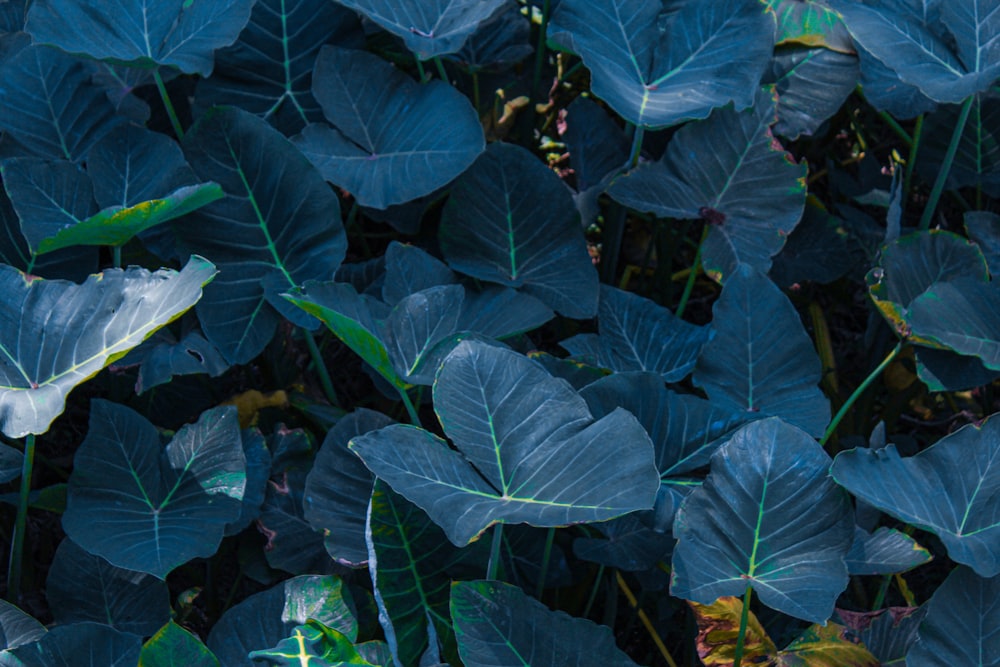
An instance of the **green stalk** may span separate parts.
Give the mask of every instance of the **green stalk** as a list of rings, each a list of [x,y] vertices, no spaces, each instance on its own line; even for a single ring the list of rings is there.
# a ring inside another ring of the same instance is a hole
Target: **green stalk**
[[[112,260],[114,268],[122,268],[122,251],[121,246],[112,246]]]
[[[748,585],[745,592],[743,602],[743,606],[740,619],[740,625],[738,630],[737,641],[734,653],[734,667],[741,667],[742,660],[745,644],[746,633],[748,625],[750,604],[752,593],[752,588]]]
[[[894,348],[855,390],[843,405],[834,417],[820,441],[821,446],[825,446],[826,443],[832,435],[848,411],[862,394],[896,357],[902,349],[904,343],[901,339]]]
[[[966,99],[955,127],[945,156],[919,224],[921,230],[929,229],[931,221],[947,179],[967,121],[975,95],[973,95]]]
[[[906,194],[910,193],[912,177],[917,159],[921,141],[924,118],[924,114],[920,114],[917,118],[914,130],[913,140],[911,142],[909,155],[907,161],[904,182],[904,187],[903,192]]]
[[[420,59],[416,57],[416,64],[420,80],[420,83],[426,83],[428,79],[422,63]]]
[[[702,234],[691,269],[687,277],[686,283],[676,310],[675,316],[679,318],[683,316],[685,310],[694,286],[700,267],[703,246],[709,232],[709,225],[705,223]]]
[[[302,329],[303,336],[306,342],[316,371],[319,377],[322,388],[327,399],[330,404],[335,407],[341,407],[333,386],[332,380],[328,370],[324,362],[319,348],[310,330]]]
[[[538,97],[541,75],[547,53],[546,48],[547,28],[550,12],[550,0],[544,0],[542,11],[542,19],[538,34],[536,49],[534,69],[531,91],[531,98],[532,102],[536,102]]]
[[[406,408],[411,424],[419,427],[421,424],[418,413],[407,392],[404,388],[397,386],[397,390]]]
[[[634,168],[637,166],[641,152],[641,149],[644,136],[644,127],[640,126],[636,126],[632,139],[632,144],[628,166],[629,169]]]
[[[8,582],[8,589],[7,600],[14,604],[18,604],[21,592],[22,567],[27,515],[35,449],[35,434],[30,434],[26,436],[22,465],[22,470],[19,497],[13,536],[11,542],[9,564],[7,576]]]
[[[493,535],[491,548],[491,552],[488,564],[486,580],[497,580],[497,575],[499,571],[501,552],[501,547],[503,539],[503,523],[495,523],[493,530]]]
[[[903,142],[909,146],[913,144],[913,139],[906,131],[891,115],[884,111],[879,112],[880,117]],[[923,117],[923,113],[917,118],[922,119]]]
[[[536,598],[541,599],[544,591],[544,586],[550,561],[555,532],[555,527],[550,527],[547,532],[546,540],[543,555],[538,583],[536,589]]]
[[[154,80],[176,136],[179,141],[183,139],[184,133],[161,76],[158,69],[153,69]]]
[[[442,61],[439,57],[435,57],[434,62],[436,66],[438,74],[441,80],[445,82],[449,82],[448,76]]]
[[[584,618],[589,618],[590,614],[602,581],[605,569],[605,565],[601,564],[598,569],[590,595],[582,616]]]

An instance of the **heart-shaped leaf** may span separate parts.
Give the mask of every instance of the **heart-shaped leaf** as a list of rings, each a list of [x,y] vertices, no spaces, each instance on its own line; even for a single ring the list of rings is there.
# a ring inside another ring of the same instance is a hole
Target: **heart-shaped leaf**
[[[57,281],[32,280],[11,267],[0,266],[0,291],[6,295],[0,305],[0,430],[10,437],[22,437],[30,433],[45,433],[52,421],[64,410],[66,394],[126,353],[159,328],[170,322],[197,302],[202,288],[215,275],[215,266],[201,258],[193,257],[181,272],[162,270],[152,274],[144,269],[112,270],[91,277],[81,285]]]
[[[352,440],[350,448],[362,457],[369,469],[427,512],[457,546],[467,544],[493,523],[529,523],[536,526],[557,526],[571,523],[606,520],[631,511],[651,508],[659,484],[648,436],[632,415],[620,409],[598,421],[593,419],[582,398],[564,382],[553,378],[534,362],[514,352],[478,342],[464,340],[445,359],[434,385],[434,403],[442,426],[459,451],[451,450],[443,440],[424,430],[407,426],[393,426]]]
[[[836,113],[856,87],[859,74],[858,60],[856,56],[835,51],[825,48],[793,48],[779,50],[772,61],[770,75],[766,80],[775,85],[778,96],[778,121],[773,128],[775,133],[793,140],[801,136],[814,134],[824,122]],[[793,0],[787,4],[803,5]]]
[[[245,461],[234,407],[212,409],[204,413],[197,423],[183,427],[165,447],[161,446],[156,428],[132,409],[102,400],[92,402],[90,425],[87,437],[77,451],[69,484],[67,509],[63,517],[63,529],[79,546],[119,567],[149,573],[163,579],[171,570],[193,558],[208,556],[216,552],[227,524],[239,517],[246,479]]]
[[[552,611],[514,586],[496,581],[459,581],[452,585],[451,610],[461,658],[465,664],[492,665],[525,664],[525,656],[530,656],[531,667],[554,667],[566,665],[568,661],[581,667],[634,667],[634,663],[616,647],[610,628],[557,611]]]
[[[182,664],[188,667],[219,667],[219,662],[199,638],[170,620],[143,645],[139,663],[143,667],[175,667]]]
[[[702,247],[704,269],[719,282],[729,278],[739,263],[748,263],[764,273],[802,216],[806,197],[805,178],[807,167],[796,163],[775,140],[769,127],[777,121],[774,88],[764,87],[753,108],[740,113],[728,107],[714,112],[707,120],[686,125],[673,136],[663,157],[657,162],[644,164],[613,182],[608,191],[611,197],[627,206],[663,217],[704,220],[711,227]]]
[[[598,298],[598,278],[587,250],[570,193],[555,174],[523,147],[495,142],[454,185],[451,196],[443,211],[439,237],[444,257],[453,269],[474,277],[520,289],[538,298],[559,313],[569,317],[588,318],[596,314]]]
[[[196,2],[192,0],[116,0],[113,6],[95,6],[86,0],[39,0],[30,6],[25,29],[37,43],[52,44],[69,53],[82,54],[95,59],[144,68],[173,66],[188,74],[198,74],[207,77],[212,73],[214,49],[233,43],[249,19],[254,0],[214,0],[210,2]]]
[[[33,158],[18,158],[5,162],[1,170],[4,187],[21,222],[21,229],[32,253],[41,254],[43,245],[50,239],[66,229],[70,229],[97,211],[91,181],[77,165],[64,160],[52,161]]]
[[[580,55],[592,74],[592,91],[628,121],[639,126],[657,128],[669,126],[691,119],[706,118],[712,109],[733,100],[739,109],[752,105],[756,88],[772,53],[775,25],[762,3],[727,0],[673,4],[667,9],[662,3],[639,0],[562,0],[554,10],[548,29],[549,40]]]
[[[883,526],[872,534],[856,525],[853,545],[845,559],[850,575],[868,575],[901,573],[930,561],[932,557],[926,548],[919,545],[914,539],[903,533]]]
[[[136,667],[141,651],[141,638],[133,634],[121,632],[105,624],[86,622],[55,627],[35,641],[18,646],[0,654],[0,664],[4,667]]]
[[[881,663],[883,667],[906,667],[906,656],[911,645],[916,641],[918,627],[927,613],[927,605],[919,608],[911,607],[892,607],[874,612],[855,613],[838,608],[836,619],[854,631],[856,635],[868,649]]]
[[[469,100],[446,82],[435,81],[422,85],[377,56],[361,51],[324,45],[320,52],[313,73],[313,94],[322,107],[325,117],[334,127],[319,123],[308,126],[295,140],[296,145],[317,167],[327,180],[348,190],[362,205],[381,209],[426,195],[445,185],[468,168],[485,147],[482,128]]]
[[[422,60],[457,52],[471,34],[475,32],[479,25],[491,17],[507,4],[507,0],[336,0],[341,4],[357,11],[381,27],[403,40],[407,47]]]
[[[944,438],[915,456],[903,459],[893,444],[877,450],[855,449],[838,455],[831,469],[833,478],[858,498],[905,522],[934,533],[941,539],[953,560],[968,565],[985,578],[1000,574],[1000,468],[997,461],[1000,450],[1000,419],[991,418],[978,425],[968,425]]]
[[[703,485],[691,492],[679,510],[673,527],[678,543],[674,552],[671,595],[707,604],[723,596],[739,596],[750,586],[765,605],[789,615],[822,624],[830,618],[838,595],[847,587],[848,575],[844,560],[853,539],[853,515],[847,495],[828,478],[829,457],[810,435],[778,419],[770,418],[745,425],[711,457],[711,472]]]
[[[273,335],[281,314],[299,325],[314,328],[319,324],[278,295],[308,280],[330,280],[346,254],[346,237],[341,223],[338,199],[312,165],[279,133],[260,118],[235,108],[219,108],[204,115],[184,137],[185,154],[199,177],[219,183],[228,197],[205,207],[175,227],[182,243],[211,258],[220,266],[219,283],[207,292],[198,313],[205,334],[231,363],[245,363],[260,353]]]
[[[309,665],[356,665],[366,667],[379,667],[362,658],[351,640],[335,629],[326,626],[312,618],[303,624],[295,627],[289,636],[278,642],[273,648],[251,651],[247,657],[257,665],[268,665],[284,667],[299,667]]]
[[[6,601],[0,601],[0,647],[7,649],[32,642],[38,639],[47,632],[46,628],[35,619],[24,612],[14,605]]]
[[[741,265],[726,284],[719,299],[713,306],[713,325],[717,335],[705,347],[694,374],[694,382],[703,387],[712,401],[726,404],[743,411],[778,416],[818,437],[823,433],[830,419],[829,403],[817,385],[821,376],[820,361],[792,303],[767,277],[745,265]]]
[[[955,569],[935,591],[928,603],[928,612],[918,631],[918,639],[906,655],[906,665],[928,665],[938,667],[957,665],[978,665],[993,667],[1000,665],[1000,638],[996,630],[1000,621],[1000,577],[982,578],[968,568],[960,567]]]

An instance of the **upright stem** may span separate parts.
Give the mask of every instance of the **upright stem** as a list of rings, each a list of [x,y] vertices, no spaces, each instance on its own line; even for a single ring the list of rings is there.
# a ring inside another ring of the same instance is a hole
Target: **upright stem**
[[[183,139],[184,133],[161,76],[158,70],[154,69],[153,73],[154,79],[162,101],[176,135],[179,141]]]
[[[919,224],[921,230],[928,229],[941,194],[944,188],[968,118],[975,95],[971,95],[965,102],[962,107],[959,118],[956,124],[947,150]]]
[[[503,523],[496,523],[493,528],[493,533],[490,558],[489,559],[486,578],[489,580],[496,580],[499,569],[501,554],[501,548],[503,536]]]
[[[692,292],[695,281],[698,274],[701,261],[703,246],[709,232],[709,225],[705,224],[692,266],[686,280],[685,286],[676,310],[675,316],[680,319],[683,315]]]
[[[332,380],[328,370],[322,358],[321,352],[315,340],[311,331],[303,328],[302,333],[308,348],[316,371],[325,395],[329,403],[335,407],[341,407],[333,386]]]
[[[903,192],[908,195],[910,191],[911,185],[912,177],[917,159],[921,141],[924,118],[924,114],[920,114],[917,118],[906,167]]]
[[[419,427],[421,424],[418,413],[405,388],[397,387],[397,390],[406,408],[411,424]]]
[[[741,667],[741,663],[744,650],[749,617],[749,611],[752,593],[752,588],[748,585],[745,591],[738,632],[736,645],[734,653],[734,667]]]
[[[644,134],[644,127],[640,126],[636,126],[632,139],[632,145],[630,153],[628,168],[635,168],[638,163],[641,151]]]
[[[7,576],[8,582],[8,591],[7,600],[14,604],[18,604],[21,592],[22,566],[27,514],[35,449],[35,434],[30,434],[26,437],[22,465],[22,470],[18,505],[13,536],[11,542],[9,564]]]
[[[825,445],[836,429],[848,411],[862,394],[896,357],[901,350],[904,343],[901,339],[894,348],[856,389],[842,406],[833,419],[827,429],[820,441],[820,445]]]
[[[541,599],[544,591],[544,587],[551,556],[555,532],[555,527],[549,527],[547,533],[543,556],[538,583],[536,589],[536,598]]]
[[[420,80],[420,83],[426,83],[428,79],[422,63],[420,59],[416,57],[416,64]]]
[[[544,0],[542,11],[542,20],[539,30],[536,48],[534,69],[531,92],[531,98],[532,102],[536,102],[538,97],[542,71],[546,55],[546,48],[547,28],[550,12],[550,0]]]
[[[450,81],[442,61],[439,57],[435,57],[434,60],[437,70],[439,76],[442,81],[446,82]]]
[[[583,618],[589,618],[591,611],[602,582],[605,569],[605,565],[601,564],[598,569],[590,595],[582,615]]]
[[[476,109],[477,115],[480,113],[480,106],[481,102],[480,85],[479,74],[478,70],[475,70],[471,73],[473,86],[473,98],[474,108]]]
[[[114,268],[122,268],[122,251],[121,246],[112,246],[112,260]]]

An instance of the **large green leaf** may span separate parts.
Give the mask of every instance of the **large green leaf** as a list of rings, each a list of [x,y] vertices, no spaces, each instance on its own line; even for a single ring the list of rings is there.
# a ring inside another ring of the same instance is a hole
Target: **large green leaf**
[[[993,417],[977,425],[967,425],[915,456],[903,459],[893,444],[879,450],[855,449],[838,455],[831,470],[833,478],[858,498],[905,522],[938,535],[953,560],[968,565],[985,578],[1000,574],[1000,466],[997,461],[1000,450],[1000,419]]]
[[[351,640],[335,629],[328,627],[311,618],[304,624],[295,627],[290,635],[279,642],[272,648],[252,651],[247,655],[257,665],[268,665],[284,667],[301,667],[314,666],[318,667],[354,665],[368,667],[377,667],[366,660],[358,651]]]
[[[357,11],[381,27],[402,39],[408,48],[422,60],[457,52],[482,22],[487,20],[507,4],[507,0],[336,0],[341,4]]]
[[[598,278],[589,255],[570,193],[555,174],[526,149],[514,145],[494,143],[456,183],[443,212],[439,236],[443,255],[453,269],[477,278],[517,288],[535,296],[559,313],[569,317],[588,318],[596,314],[598,299]]]
[[[722,596],[740,596],[750,585],[763,604],[792,616],[822,624],[830,618],[837,597],[847,586],[848,574],[844,559],[852,543],[854,522],[848,496],[828,478],[829,457],[810,435],[778,419],[770,418],[743,426],[711,459],[711,471],[704,484],[689,495],[680,508],[673,527],[678,543],[674,552],[671,594],[707,605]]]
[[[377,476],[385,480],[397,491],[426,511],[456,545],[466,545],[494,522],[527,523],[542,527],[608,519],[652,506],[658,483],[650,439],[632,415],[620,409],[598,421],[593,419],[582,398],[564,382],[551,377],[541,366],[514,352],[478,342],[464,341],[445,359],[434,385],[434,405],[444,430],[459,451],[451,450],[445,441],[422,429],[396,425],[352,440],[350,446]]]
[[[937,102],[958,103],[973,94],[986,90],[1000,74],[1000,17],[993,0],[968,0],[940,3],[938,7],[928,8],[937,3],[915,2],[898,2],[875,4],[845,0],[828,0],[829,5],[842,15],[849,31],[857,43],[894,71],[901,80],[916,86],[925,94]]]
[[[0,652],[0,666],[5,667],[136,667],[141,649],[141,638],[137,635],[121,632],[107,625],[88,622],[57,626],[33,642],[24,644],[7,651]]]
[[[215,266],[196,256],[179,272],[162,270],[152,274],[144,269],[112,270],[91,277],[81,285],[57,281],[33,280],[11,267],[0,266],[0,290],[5,296],[0,305],[0,430],[10,437],[21,437],[30,433],[43,433],[64,408],[66,395],[76,386],[122,356],[159,328],[173,320],[195,303],[201,295],[201,288],[215,275]]]
[[[284,137],[262,119],[235,108],[218,108],[204,115],[184,137],[185,154],[199,177],[219,183],[226,193],[226,198],[203,208],[175,227],[182,244],[212,259],[220,268],[219,280],[207,293],[197,312],[205,333],[231,363],[245,363],[260,353],[271,338],[281,314],[299,325],[315,329],[316,321],[288,303],[280,294],[308,280],[330,280],[346,254],[346,237],[341,223],[338,199],[317,171]]]
[[[101,557],[90,554],[67,537],[61,542],[52,561],[46,581],[46,599],[57,623],[64,624],[89,621],[107,624],[120,631],[145,636],[153,634],[170,619],[170,595],[166,583],[151,575],[117,567]]]
[[[217,550],[227,524],[239,517],[246,479],[246,471],[235,407],[223,407],[205,411],[197,423],[183,427],[166,446],[161,446],[156,428],[132,409],[102,400],[92,401],[88,435],[77,451],[69,483],[67,509],[63,517],[63,529],[79,546],[119,567],[149,573],[163,579],[171,570],[193,558],[210,556]]]
[[[995,667],[1000,664],[1000,605],[1000,577],[982,578],[968,568],[960,567],[955,569],[935,591],[928,603],[928,612],[918,631],[918,639],[906,655],[906,664],[912,667],[950,667],[958,665],[977,665],[983,667]]]
[[[37,43],[52,44],[70,53],[81,54],[97,59],[139,67],[173,66],[188,74],[199,74],[206,77],[212,73],[214,49],[233,43],[246,24],[255,0],[214,0],[207,2],[188,0],[120,0],[97,6],[87,0],[36,0],[29,10],[25,29]]]
[[[716,111],[707,120],[686,125],[673,136],[663,157],[656,162],[644,164],[613,182],[608,191],[612,198],[633,208],[654,213],[660,217],[704,220],[711,227],[702,247],[704,269],[718,281],[728,279],[739,263],[748,263],[764,273],[770,268],[772,256],[778,253],[802,216],[806,197],[805,178],[807,167],[796,163],[775,140],[770,128],[776,121],[776,98],[772,88],[764,87],[752,109],[738,112],[729,107]]]
[[[818,437],[823,433],[830,419],[829,403],[817,385],[821,376],[820,361],[792,303],[767,277],[745,265],[741,265],[726,284],[719,299],[713,306],[713,325],[717,335],[705,347],[694,374],[694,382],[703,387],[711,400],[745,411],[780,417]]]
[[[219,667],[218,660],[199,638],[170,620],[143,644],[139,664],[143,667]]]
[[[484,142],[482,127],[468,99],[447,83],[435,81],[422,85],[377,56],[361,51],[324,45],[320,52],[313,73],[312,91],[332,127],[321,123],[310,125],[295,139],[295,143],[318,168],[327,180],[349,191],[361,205],[382,209],[432,193],[463,172],[483,150]]]
[[[91,83],[89,70],[78,60],[49,47],[30,45],[5,62],[0,69],[0,77],[5,82],[0,91],[0,129],[8,133],[33,154],[50,159],[82,160],[90,148],[106,133],[123,122],[101,88]]]
[[[738,0],[671,3],[668,9],[663,3],[643,0],[562,0],[554,10],[548,30],[549,40],[580,55],[592,74],[592,91],[628,121],[639,126],[656,128],[674,125],[688,119],[706,118],[712,109],[733,100],[740,109],[752,105],[756,88],[771,55],[775,29],[763,3]]]
[[[383,481],[376,481],[371,497],[366,538],[369,550],[370,571],[381,613],[380,618],[395,654],[403,665],[417,664],[428,647],[428,624],[433,623],[434,634],[444,647],[445,656],[452,665],[458,656],[449,611],[449,603],[451,579],[446,569],[458,558],[457,550],[449,543],[441,529],[432,522],[424,512],[391,489]]]
[[[312,619],[337,630],[352,640],[356,639],[358,631],[357,623],[351,611],[349,599],[340,579],[333,576],[307,575],[286,580],[261,593],[253,595],[228,610],[213,627],[208,638],[208,646],[224,667],[255,667],[255,663],[248,658],[249,651],[271,648],[290,635],[297,625],[301,625]]]
[[[286,135],[294,134],[310,123],[323,120],[322,112],[311,92],[313,66],[320,47],[328,43],[350,48],[364,47],[364,35],[356,15],[328,0],[257,0],[247,25],[234,44],[215,52],[215,68],[211,77],[199,81],[194,100],[196,113],[220,104],[230,104],[265,118]]]
[[[459,581],[452,586],[451,612],[462,660],[467,665],[530,665],[534,667],[561,667],[568,664],[583,667],[630,667],[635,665],[616,645],[610,628],[551,609],[511,585],[492,581]]]

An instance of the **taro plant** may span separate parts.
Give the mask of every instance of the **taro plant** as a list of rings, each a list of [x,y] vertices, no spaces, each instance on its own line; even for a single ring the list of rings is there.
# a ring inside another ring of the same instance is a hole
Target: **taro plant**
[[[8,555],[0,612],[0,666],[298,665],[997,665],[1000,418],[994,416],[1000,372],[1000,157],[1000,0],[157,0],[0,2],[0,533]]]

